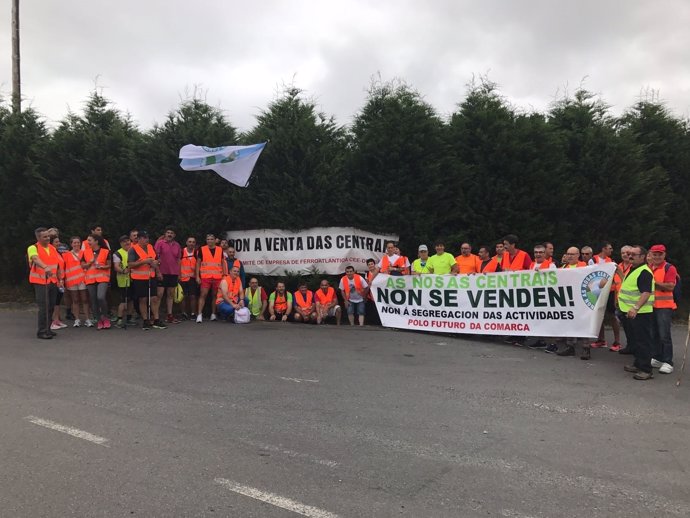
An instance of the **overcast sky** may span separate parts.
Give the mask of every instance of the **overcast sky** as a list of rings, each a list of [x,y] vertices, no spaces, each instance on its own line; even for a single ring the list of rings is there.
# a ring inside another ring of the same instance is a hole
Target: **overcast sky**
[[[232,125],[247,131],[284,84],[293,84],[314,98],[322,112],[334,115],[341,124],[348,124],[363,105],[371,78],[380,75],[383,80],[402,78],[419,91],[442,115],[448,115],[464,97],[471,76],[486,74],[512,103],[524,109],[546,109],[560,90],[574,91],[580,84],[602,96],[617,114],[636,101],[644,88],[659,89],[661,97],[677,115],[690,115],[690,0],[659,1],[615,0],[476,1],[444,0],[313,1],[149,0],[21,0],[22,92],[26,105],[34,106],[52,125],[70,110],[79,111],[96,82],[121,111],[128,111],[144,129],[163,119],[195,85],[205,92],[206,101],[223,109]],[[11,90],[10,16],[11,0],[5,0],[0,15],[0,93],[8,98]]]

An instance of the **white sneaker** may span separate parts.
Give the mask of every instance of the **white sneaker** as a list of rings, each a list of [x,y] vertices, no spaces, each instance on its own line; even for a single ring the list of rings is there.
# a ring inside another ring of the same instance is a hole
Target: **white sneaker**
[[[196,323],[202,323],[202,315],[200,314],[198,314],[196,318]]]
[[[74,327],[81,327],[81,320],[77,319],[75,319],[73,326]]]
[[[69,327],[66,324],[59,320],[56,321],[57,324],[61,329]]]
[[[652,358],[651,363],[652,368],[660,368],[663,364],[663,363],[655,359],[653,359]]]
[[[217,317],[215,313],[212,313],[210,319],[212,321],[218,320],[217,319]]]
[[[94,327],[94,324],[92,320],[88,319],[86,319],[85,324],[86,327]]]
[[[55,321],[53,321],[50,326],[50,330],[54,331],[62,329],[59,324]]]
[[[673,366],[667,363],[663,363],[660,367],[659,369],[659,373],[668,374],[672,374],[674,369]]]

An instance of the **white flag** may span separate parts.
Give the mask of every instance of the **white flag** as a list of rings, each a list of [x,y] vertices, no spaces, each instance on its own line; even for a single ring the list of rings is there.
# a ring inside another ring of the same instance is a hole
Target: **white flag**
[[[241,187],[246,187],[255,165],[266,144],[264,143],[247,146],[228,146],[211,148],[189,144],[182,147],[179,154],[181,168],[187,171],[212,170],[228,181]]]

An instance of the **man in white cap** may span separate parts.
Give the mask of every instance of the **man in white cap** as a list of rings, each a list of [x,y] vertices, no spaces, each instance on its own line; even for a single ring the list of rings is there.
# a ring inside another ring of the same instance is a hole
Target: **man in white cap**
[[[428,263],[429,257],[428,247],[424,244],[421,244],[418,248],[418,259],[414,260],[412,266],[412,275],[416,275],[427,274],[431,273]]]

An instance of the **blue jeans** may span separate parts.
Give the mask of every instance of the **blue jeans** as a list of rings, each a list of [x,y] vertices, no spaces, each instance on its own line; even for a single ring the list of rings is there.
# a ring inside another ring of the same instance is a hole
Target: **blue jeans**
[[[654,308],[653,315],[654,319],[654,323],[652,332],[653,336],[653,358],[663,363],[667,363],[673,366],[673,346],[671,332],[673,309],[667,308]]]
[[[223,301],[216,306],[218,315],[222,319],[227,319],[233,316],[235,311],[234,307],[228,303]],[[249,302],[248,298],[244,298],[244,306],[248,307]]]

